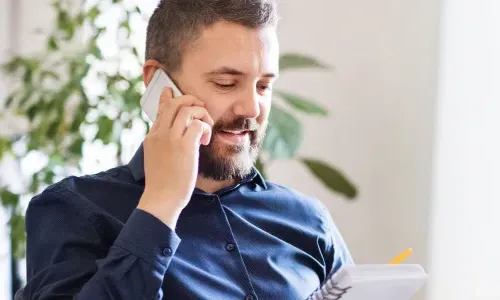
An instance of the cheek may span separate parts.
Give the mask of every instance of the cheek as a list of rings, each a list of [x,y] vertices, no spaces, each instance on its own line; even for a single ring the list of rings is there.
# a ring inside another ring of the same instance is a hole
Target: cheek
[[[259,102],[260,114],[257,119],[258,122],[261,123],[265,122],[268,118],[270,113],[271,105],[271,101],[270,99],[266,99]]]
[[[211,118],[216,122],[219,120],[231,115],[231,102],[227,100],[229,99],[224,99],[224,97],[219,95],[219,96],[204,99],[205,107],[210,115]]]
[[[234,100],[236,96],[230,94],[226,95],[217,94],[212,96],[203,98],[203,102],[205,103],[205,107],[213,120],[216,122],[223,119],[230,120],[234,117],[233,110]],[[267,121],[270,113],[271,105],[271,97],[267,98],[267,97],[260,100],[259,103],[260,113],[256,120],[261,124]]]

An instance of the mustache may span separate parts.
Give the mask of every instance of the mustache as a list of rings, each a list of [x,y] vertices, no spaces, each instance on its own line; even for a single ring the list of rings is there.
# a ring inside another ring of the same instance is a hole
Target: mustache
[[[215,132],[218,132],[226,130],[237,131],[258,131],[261,127],[255,119],[243,118],[237,118],[230,121],[220,121],[215,123],[212,130]]]

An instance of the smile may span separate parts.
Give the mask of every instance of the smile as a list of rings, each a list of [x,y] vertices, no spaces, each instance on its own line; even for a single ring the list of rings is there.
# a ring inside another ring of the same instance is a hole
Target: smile
[[[250,132],[245,130],[241,131],[237,131],[225,130],[217,133],[216,136],[220,137],[220,139],[227,143],[232,144],[241,145],[239,144],[244,144],[249,138],[249,134]]]

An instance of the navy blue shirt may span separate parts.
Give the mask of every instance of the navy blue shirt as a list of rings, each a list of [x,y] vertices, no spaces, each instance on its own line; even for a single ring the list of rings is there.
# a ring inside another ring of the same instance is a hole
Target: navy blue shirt
[[[195,189],[189,203],[180,215],[175,232],[154,216],[136,208],[144,187],[143,150],[141,146],[129,164],[92,175],[67,178],[51,186],[31,200],[26,215],[27,245],[27,284],[23,292],[24,299],[170,299],[186,300],[191,299],[237,299],[248,300],[305,299],[316,289],[329,273],[334,273],[342,265],[353,261],[329,213],[319,201],[305,196],[298,192],[264,180],[255,168],[243,182],[211,194]]]

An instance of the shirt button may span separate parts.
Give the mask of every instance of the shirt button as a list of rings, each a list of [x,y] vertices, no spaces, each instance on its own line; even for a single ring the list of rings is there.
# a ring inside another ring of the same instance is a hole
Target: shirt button
[[[246,296],[245,299],[246,300],[254,300],[254,296],[250,294]]]
[[[235,245],[232,243],[228,243],[226,246],[226,250],[229,251],[233,251],[235,249]]]
[[[165,248],[164,248],[162,252],[163,255],[166,256],[170,256],[172,253],[172,249],[169,247]]]
[[[213,197],[209,197],[208,202],[210,203],[214,203],[217,197],[215,196],[211,196]]]

